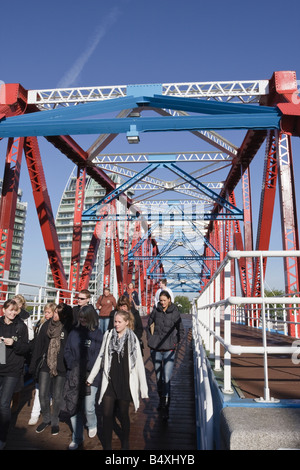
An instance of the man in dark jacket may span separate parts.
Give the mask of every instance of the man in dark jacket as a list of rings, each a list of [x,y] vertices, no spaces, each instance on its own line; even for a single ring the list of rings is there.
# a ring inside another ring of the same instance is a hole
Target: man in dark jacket
[[[90,304],[91,294],[89,290],[88,289],[84,289],[79,292],[77,300],[78,304],[73,307],[73,323],[75,326],[79,324],[79,314],[80,310],[83,306],[88,305]],[[99,318],[96,310],[93,306],[94,310],[94,314],[97,321],[98,323]]]

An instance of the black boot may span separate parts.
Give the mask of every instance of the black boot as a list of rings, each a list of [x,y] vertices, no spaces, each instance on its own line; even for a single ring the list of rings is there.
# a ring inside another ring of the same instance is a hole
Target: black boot
[[[169,397],[165,397],[163,399],[162,414],[162,418],[165,422],[166,421],[169,419],[169,411],[170,399]]]
[[[122,444],[122,450],[129,450],[129,442],[128,437],[127,439],[123,439]]]
[[[160,394],[159,396],[159,404],[157,408],[158,411],[161,411],[163,408],[165,404],[165,397],[162,397]]]

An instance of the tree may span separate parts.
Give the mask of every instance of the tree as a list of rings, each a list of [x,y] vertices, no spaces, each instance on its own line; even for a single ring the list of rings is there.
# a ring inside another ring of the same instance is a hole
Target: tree
[[[277,316],[277,318],[282,319],[283,319],[283,305],[281,304],[272,304],[270,299],[270,303],[268,307],[269,309],[269,314],[271,318],[273,318]],[[281,297],[285,296],[284,291],[273,288],[275,289],[267,290],[266,288],[264,292],[266,297]]]
[[[189,313],[190,311],[191,306],[189,298],[185,296],[176,296],[174,300],[174,302],[177,306],[181,314],[182,313]]]

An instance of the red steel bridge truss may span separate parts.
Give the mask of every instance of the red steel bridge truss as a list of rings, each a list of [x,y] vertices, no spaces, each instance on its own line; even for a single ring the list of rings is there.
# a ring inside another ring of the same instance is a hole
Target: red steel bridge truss
[[[299,250],[299,244],[291,136],[300,136],[300,102],[295,71],[274,72],[270,80],[137,85],[40,90],[26,90],[19,84],[3,84],[0,88],[0,139],[8,139],[0,211],[0,275],[3,291],[9,268],[22,157],[24,153],[41,230],[55,286],[59,289],[77,290],[88,287],[101,237],[105,237],[104,284],[109,285],[112,253],[115,261],[119,295],[133,278],[140,287],[143,304],[149,307],[157,278],[165,275],[174,292],[199,292],[219,266],[229,250],[269,250],[276,190],[279,192],[283,250]],[[77,166],[77,180],[73,227],[72,260],[69,274],[65,272],[43,167],[38,138],[44,138]],[[124,142],[138,143],[144,132],[189,132],[212,151],[156,153],[106,153],[107,148],[119,134],[125,134]],[[266,146],[261,200],[255,247],[251,200],[250,166],[262,144]],[[247,258],[238,263],[238,274],[232,271],[232,288],[234,293],[237,281],[244,296],[260,296],[260,267]],[[299,260],[290,256],[284,265],[286,293],[299,292]],[[105,196],[92,207],[84,210],[85,184],[88,176],[105,188]],[[82,226],[84,220],[94,221],[95,227],[85,261],[80,262]],[[234,145],[222,136],[219,132],[236,130],[243,134],[240,146]],[[78,143],[81,135],[98,136],[87,151]],[[236,201],[235,189],[239,183],[242,187],[241,203]],[[120,184],[116,184],[113,174],[118,176]]]

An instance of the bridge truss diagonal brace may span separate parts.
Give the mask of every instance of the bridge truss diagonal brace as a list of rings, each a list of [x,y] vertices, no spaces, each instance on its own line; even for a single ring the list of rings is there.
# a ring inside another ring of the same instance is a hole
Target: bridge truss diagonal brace
[[[149,164],[146,168],[142,170],[127,181],[116,188],[104,197],[90,208],[83,212],[83,218],[93,219],[97,219],[98,215],[99,208],[103,207],[111,202],[115,200],[122,195],[136,183],[157,169],[161,164]]]
[[[236,218],[243,219],[243,211],[237,208],[225,199],[203,184],[173,163],[164,163],[163,165],[178,175],[191,184],[201,192],[212,199],[215,203],[219,204],[222,208],[226,209],[232,218]]]

